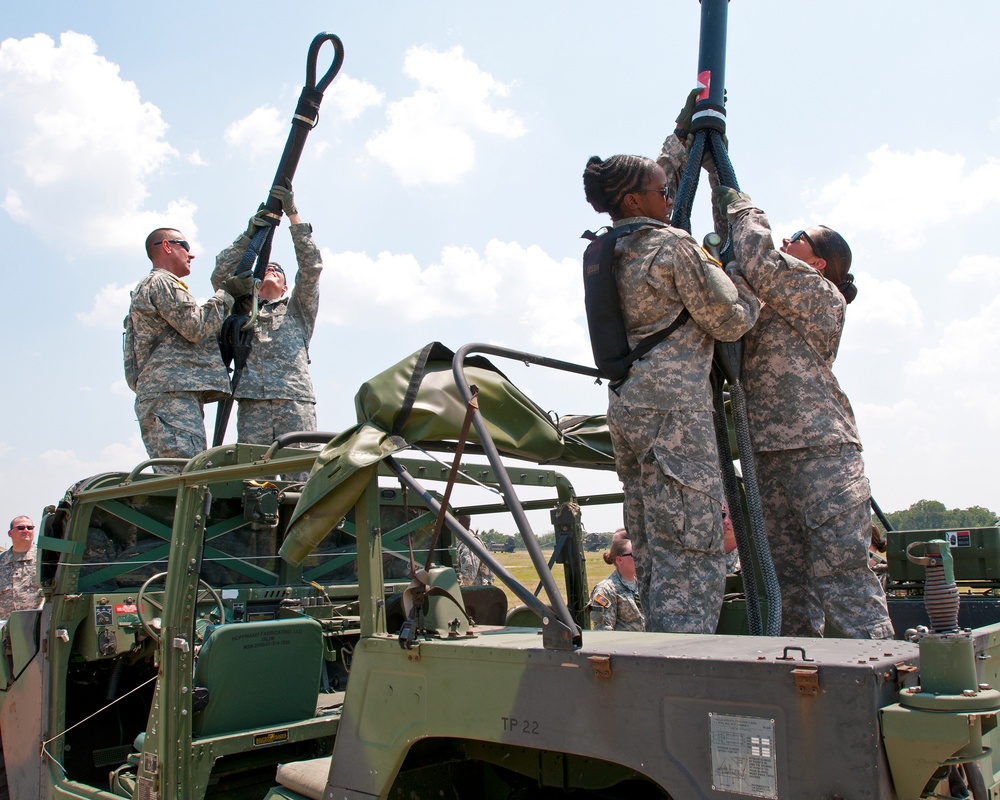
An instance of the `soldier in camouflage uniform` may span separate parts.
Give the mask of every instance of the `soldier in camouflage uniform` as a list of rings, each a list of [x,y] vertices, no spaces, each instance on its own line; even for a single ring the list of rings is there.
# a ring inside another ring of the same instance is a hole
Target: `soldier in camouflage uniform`
[[[606,564],[614,565],[615,569],[609,577],[595,586],[588,605],[592,629],[597,630],[618,630],[641,631],[645,630],[645,619],[642,612],[631,541],[627,536],[613,540],[610,550],[604,553],[603,558]]]
[[[494,577],[488,565],[484,564],[480,558],[462,541],[457,541],[456,546],[456,571],[461,586],[474,586],[493,585]],[[483,544],[477,533],[470,528],[471,518],[467,516],[458,517],[459,523],[475,536]]]
[[[38,608],[41,599],[35,563],[35,549],[33,545],[35,527],[31,519],[25,516],[20,516],[11,520],[9,534],[12,541],[11,547],[0,555],[0,620],[7,620],[13,611]]]
[[[192,457],[207,447],[204,426],[204,404],[225,397],[229,391],[229,379],[220,354],[217,338],[223,321],[234,302],[234,297],[247,292],[252,286],[252,276],[231,276],[202,307],[198,305],[182,279],[191,273],[190,262],[194,259],[188,243],[177,229],[159,228],[146,237],[146,252],[153,264],[151,272],[141,280],[133,292],[126,328],[131,326],[134,353],[126,353],[126,372],[130,354],[138,368],[135,410],[149,457]],[[172,470],[156,468],[161,472]]]
[[[822,636],[827,621],[852,638],[887,638],[893,635],[883,588],[868,565],[870,487],[864,473],[861,445],[852,407],[832,371],[843,328],[846,306],[857,295],[850,269],[851,251],[841,236],[823,225],[809,228],[783,240],[780,250],[775,249],[766,216],[744,195],[721,188],[716,191],[719,207],[727,207],[738,261],[746,279],[764,305],[757,325],[746,337],[743,373],[754,451],[766,523],[782,595],[782,632],[787,635]]]
[[[308,346],[314,331],[319,305],[319,282],[323,265],[320,253],[312,238],[312,225],[301,221],[290,189],[275,186],[271,192],[279,198],[288,217],[298,268],[290,296],[286,296],[287,285],[283,268],[275,263],[269,264],[258,292],[261,303],[251,351],[236,390],[238,402],[237,437],[240,442],[270,444],[279,435],[295,431],[313,431],[317,429],[316,398],[309,372]],[[212,278],[213,286],[219,287],[240,261],[250,242],[248,234],[242,234],[233,244],[218,255]]]
[[[672,192],[686,159],[681,130],[665,142],[660,164],[639,156],[591,157],[584,175],[585,195],[597,212],[609,212],[615,226],[640,221],[648,226],[618,239],[615,251],[616,276],[630,348],[642,339],[672,323],[686,308],[691,318],[634,364],[623,383],[609,393],[608,423],[615,452],[617,472],[624,485],[626,526],[633,540],[640,593],[646,600],[646,630],[714,633],[720,611],[725,579],[721,508],[723,492],[714,430],[709,376],[715,339],[731,341],[740,338],[756,320],[758,303],[739,277],[735,283],[702,249],[688,233],[668,226]]]

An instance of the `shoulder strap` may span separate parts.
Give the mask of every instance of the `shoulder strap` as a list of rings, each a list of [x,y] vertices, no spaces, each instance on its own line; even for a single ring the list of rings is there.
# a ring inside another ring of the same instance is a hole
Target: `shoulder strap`
[[[624,360],[625,367],[628,367],[635,361],[644,355],[655,346],[663,341],[684,324],[691,317],[687,308],[683,308],[681,312],[673,322],[665,328],[651,334],[640,341],[633,350],[631,350]]]

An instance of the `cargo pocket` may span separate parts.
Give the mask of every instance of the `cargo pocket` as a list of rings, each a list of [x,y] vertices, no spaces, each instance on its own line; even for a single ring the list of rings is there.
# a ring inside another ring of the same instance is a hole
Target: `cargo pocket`
[[[699,461],[684,458],[659,447],[654,447],[652,453],[663,481],[662,489],[657,493],[659,509],[646,509],[647,519],[652,518],[658,531],[673,538],[683,550],[713,554],[722,552],[722,523],[721,506],[713,497],[721,494],[721,481],[718,471]]]
[[[860,505],[868,502],[871,496],[869,480],[865,477],[860,477],[851,483],[807,508],[804,511],[805,522],[808,529],[815,529],[820,527],[836,516],[853,509]]]

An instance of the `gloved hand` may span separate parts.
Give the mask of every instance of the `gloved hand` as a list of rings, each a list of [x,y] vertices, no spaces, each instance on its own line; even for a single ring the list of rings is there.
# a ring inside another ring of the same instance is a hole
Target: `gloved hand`
[[[675,133],[681,138],[685,138],[690,131],[693,115],[698,98],[704,89],[699,87],[690,91],[686,99],[685,104],[676,118],[676,128]]]
[[[271,189],[269,195],[280,202],[283,212],[287,215],[297,214],[298,212],[294,202],[294,196],[291,185],[291,181],[285,178],[285,185],[274,185]]]
[[[749,199],[744,195],[730,187],[719,185],[714,187],[712,191],[713,197],[713,205],[717,215],[724,219],[726,218],[729,206],[734,202],[740,198]]]
[[[252,271],[248,270],[244,272],[236,275],[231,275],[224,279],[221,284],[221,288],[235,298],[237,298],[251,293],[254,285],[254,277]]]
[[[250,239],[261,228],[276,225],[279,220],[275,219],[266,209],[265,204],[261,203],[255,215],[250,218],[246,234]]]

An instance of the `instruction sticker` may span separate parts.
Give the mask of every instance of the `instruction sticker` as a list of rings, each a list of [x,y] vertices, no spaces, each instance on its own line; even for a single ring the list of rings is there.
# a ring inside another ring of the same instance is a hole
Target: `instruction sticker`
[[[712,790],[766,798],[777,798],[776,782],[775,726],[774,719],[709,713],[712,760]]]

